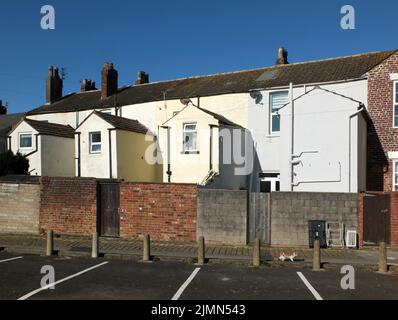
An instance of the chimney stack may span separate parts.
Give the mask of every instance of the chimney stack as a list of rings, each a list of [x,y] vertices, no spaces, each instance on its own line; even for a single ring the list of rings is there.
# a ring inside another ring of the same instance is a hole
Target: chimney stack
[[[0,102],[0,115],[6,115],[7,113],[7,107],[5,106],[3,106],[2,101],[1,99]]]
[[[135,83],[135,85],[140,85],[149,83],[149,74],[145,73],[147,72],[142,71],[138,71],[137,75],[137,79]]]
[[[62,98],[63,84],[63,80],[60,78],[59,73],[59,69],[52,66],[50,66],[49,70],[49,74],[46,81],[46,102],[48,103],[52,103]]]
[[[86,92],[90,91],[97,90],[96,86],[94,81],[87,79],[83,79],[81,83],[81,92]]]
[[[280,47],[278,51],[278,57],[276,61],[276,64],[279,65],[284,65],[289,64],[288,59],[288,53],[285,49],[284,47]]]
[[[105,63],[101,74],[102,79],[101,86],[101,99],[105,99],[110,96],[118,92],[118,73],[114,68],[114,67],[113,63]]]

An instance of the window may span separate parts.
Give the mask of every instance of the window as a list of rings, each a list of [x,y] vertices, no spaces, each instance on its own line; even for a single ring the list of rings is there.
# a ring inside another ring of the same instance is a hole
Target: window
[[[393,167],[394,170],[393,175],[393,189],[394,191],[398,191],[398,160],[394,160]]]
[[[27,134],[23,133],[19,135],[19,148],[22,149],[31,149],[32,147],[32,134]]]
[[[197,124],[195,123],[191,123],[189,124],[184,124],[183,135],[183,148],[184,152],[193,152],[197,151]]]
[[[398,82],[394,82],[394,99],[393,97],[394,103],[394,107],[393,126],[396,128],[398,128]]]
[[[93,132],[89,134],[90,138],[90,153],[92,154],[96,154],[101,153],[101,133],[99,132]]]
[[[280,131],[280,117],[279,112],[278,112],[281,107],[288,103],[288,96],[289,92],[287,91],[282,91],[284,92],[279,92],[271,93],[270,96],[270,122],[271,134],[274,133],[279,133]]]

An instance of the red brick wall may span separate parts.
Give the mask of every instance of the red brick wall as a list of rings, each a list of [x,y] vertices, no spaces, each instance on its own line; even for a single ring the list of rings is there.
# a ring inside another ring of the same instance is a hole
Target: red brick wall
[[[42,177],[41,194],[40,219],[40,228],[42,231],[47,230],[52,230],[57,233],[71,235],[90,235],[96,231],[97,201],[97,183],[95,179],[75,178],[56,178]]]
[[[368,83],[368,110],[373,123],[369,124],[368,149],[368,178],[367,189],[370,191],[392,191],[392,174],[393,170],[392,163],[388,158],[388,151],[398,151],[398,129],[393,129],[393,81],[390,80],[390,73],[398,73],[398,54],[394,54],[378,66],[369,72]]]
[[[120,213],[121,211],[120,231],[121,237],[128,238],[133,238],[148,234],[155,240],[196,241],[197,194],[197,185],[179,184],[161,184],[139,183],[128,183],[122,182],[121,184]]]
[[[394,246],[398,246],[398,193],[396,192],[392,192],[391,195],[391,245]]]

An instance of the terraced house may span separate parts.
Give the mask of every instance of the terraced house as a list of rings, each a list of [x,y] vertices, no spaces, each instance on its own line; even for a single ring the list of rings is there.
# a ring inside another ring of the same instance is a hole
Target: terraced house
[[[62,96],[62,82],[56,69],[50,68],[46,91],[47,103],[27,113],[25,122],[33,121],[51,126],[57,124],[74,130],[74,148],[62,148],[64,163],[41,163],[42,170],[31,173],[45,174],[44,166],[51,166],[53,175],[63,175],[67,170],[70,175],[128,179],[158,182],[183,182],[199,184],[211,188],[247,189],[258,192],[293,191],[357,192],[367,190],[396,190],[398,186],[398,94],[398,51],[376,52],[309,62],[289,63],[287,52],[281,47],[275,64],[266,68],[150,83],[148,73],[140,72],[133,86],[118,87],[118,73],[112,63],[106,63],[101,72],[101,88],[97,89],[93,80],[83,80],[80,92]],[[24,127],[14,127],[8,147],[16,152],[28,142],[26,134],[37,135],[33,125],[31,129]],[[138,137],[124,127],[116,128],[112,123],[129,123],[140,127]],[[40,141],[43,148],[61,150],[61,145],[51,146],[50,142]],[[117,131],[132,133],[124,135],[123,142],[116,142]],[[143,161],[149,174],[140,175]],[[73,162],[72,172],[62,166]],[[234,157],[239,150],[241,157]],[[95,162],[100,156],[103,161]],[[251,170],[238,170],[245,167]]]

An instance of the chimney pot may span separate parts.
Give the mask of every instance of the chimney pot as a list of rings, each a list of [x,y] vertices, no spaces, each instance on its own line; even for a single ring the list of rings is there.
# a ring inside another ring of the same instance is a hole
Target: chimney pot
[[[277,65],[284,65],[289,64],[288,59],[288,53],[285,49],[284,47],[280,47],[278,51],[278,56],[276,62]]]
[[[63,81],[59,76],[59,68],[51,66],[50,65],[49,71],[49,75],[46,80],[46,102],[48,103],[52,103],[61,98],[62,98],[63,85]]]
[[[140,85],[149,83],[149,74],[143,71],[138,71],[137,74],[137,78],[135,84],[136,85]]]
[[[114,69],[114,64],[112,63],[105,63],[101,73],[101,99],[105,99],[110,96],[118,92],[118,74],[117,70]]]
[[[97,89],[95,86],[95,82],[89,79],[83,79],[81,83],[81,92],[85,92],[94,90],[98,90]]]

